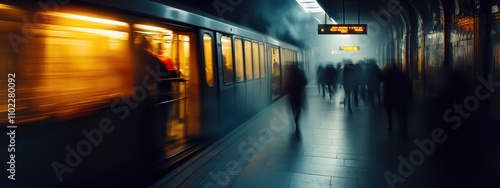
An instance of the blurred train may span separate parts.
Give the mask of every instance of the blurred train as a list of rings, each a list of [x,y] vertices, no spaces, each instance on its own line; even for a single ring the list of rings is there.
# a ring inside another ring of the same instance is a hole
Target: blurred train
[[[169,169],[191,154],[224,135],[283,95],[282,90],[282,80],[286,74],[284,67],[293,62],[303,62],[298,65],[308,70],[307,57],[309,53],[298,47],[254,31],[212,18],[205,15],[146,0],[131,0],[127,1],[67,0],[31,1],[1,0],[0,8],[0,75],[15,74],[15,124],[7,124],[7,115],[0,116],[2,135],[9,125],[17,125],[15,145],[16,181],[9,181],[19,186],[86,186],[146,184],[155,179],[144,167],[144,155],[147,143],[142,133],[147,126],[164,126],[166,139],[163,143],[165,156],[159,166],[164,169]],[[149,112],[135,106],[144,99],[134,83],[149,78],[139,77],[135,70],[146,70],[145,65],[134,61],[134,52],[140,37],[147,37],[150,42],[150,52],[163,61],[167,69],[175,71],[175,76],[161,81],[171,83],[172,91],[157,95],[169,95],[168,100],[159,101],[155,99],[156,105],[165,110],[159,111],[162,121],[144,119]],[[7,93],[0,91],[0,114],[7,114]],[[1,161],[8,161],[10,154],[3,148],[0,153]],[[7,79],[0,79],[0,89],[7,92]],[[11,173],[2,169],[2,182]]]

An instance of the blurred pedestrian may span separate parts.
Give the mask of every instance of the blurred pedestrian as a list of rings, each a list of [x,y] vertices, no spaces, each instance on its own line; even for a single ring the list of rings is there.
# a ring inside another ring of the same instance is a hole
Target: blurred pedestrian
[[[344,99],[344,106],[347,107],[349,112],[352,112],[351,101],[352,97],[357,97],[357,85],[357,80],[355,67],[351,60],[345,60],[344,64],[344,68],[342,70],[342,83],[343,85],[345,98]]]
[[[155,165],[155,161],[159,161],[163,156],[163,144],[166,137],[165,133],[166,131],[165,120],[159,113],[163,106],[158,107],[158,101],[161,97],[162,90],[171,86],[167,83],[161,81],[168,75],[168,72],[160,59],[155,56],[152,52],[151,38],[145,35],[137,35],[138,39],[136,44],[135,59],[137,67],[136,74],[138,82],[135,84],[135,88],[143,88],[146,92],[146,97],[138,103],[137,111],[143,112],[141,118],[145,125],[141,127],[143,131],[142,135],[144,142],[144,147],[146,151],[145,156],[150,163],[152,169]]]
[[[305,87],[307,84],[307,80],[304,71],[297,66],[297,64],[292,64],[294,65],[289,65],[289,73],[287,79],[286,91],[289,93],[289,100],[291,108],[293,114],[296,127],[295,132],[297,138],[301,137],[300,136],[300,128],[299,123],[300,121],[301,111],[305,106]]]
[[[367,94],[368,99],[367,102],[372,103],[374,107],[375,105],[375,101],[379,100],[378,101],[378,105],[381,106],[380,87],[382,72],[381,70],[374,59],[368,59],[367,61],[366,68],[367,78],[366,76]]]
[[[411,97],[411,87],[410,82],[408,77],[393,65],[384,68],[382,75],[383,89],[383,97],[384,105],[386,109],[388,121],[388,130],[392,130],[392,116],[394,111],[400,122],[401,133],[406,134],[407,132],[408,111]]]
[[[324,69],[324,84],[326,88],[328,91],[330,99],[332,99],[335,91],[335,87],[334,87],[337,80],[337,71],[334,66],[333,64],[328,64]]]
[[[321,91],[322,89],[323,97],[325,97],[324,78],[324,69],[322,65],[319,65],[317,69],[316,76],[318,87],[318,93],[321,94]]]

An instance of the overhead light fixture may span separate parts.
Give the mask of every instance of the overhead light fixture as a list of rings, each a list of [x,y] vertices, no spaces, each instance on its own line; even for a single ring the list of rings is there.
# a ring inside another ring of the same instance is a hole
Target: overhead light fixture
[[[299,4],[302,7],[307,11],[311,13],[323,13],[325,12],[321,6],[320,6],[316,0],[296,0]]]
[[[327,22],[326,17],[323,19],[323,18],[326,14],[326,13],[316,0],[296,0],[297,3],[307,12],[311,13],[317,21],[321,24],[323,22],[319,20],[325,20],[323,21]],[[334,24],[338,24],[337,23],[333,18],[329,17],[330,22]],[[327,24],[328,23],[323,23],[323,24]]]

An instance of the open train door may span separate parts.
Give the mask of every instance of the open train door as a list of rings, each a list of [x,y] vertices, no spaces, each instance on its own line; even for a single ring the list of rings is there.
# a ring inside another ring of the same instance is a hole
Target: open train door
[[[160,127],[157,134],[163,136],[157,136],[164,141],[158,141],[162,144],[167,159],[172,159],[183,156],[179,154],[189,150],[194,149],[193,146],[197,146],[202,133],[201,126],[201,92],[200,69],[198,53],[198,33],[192,29],[163,24],[148,23],[147,21],[141,21],[133,26],[135,36],[134,39],[140,39],[144,37],[148,40],[150,48],[150,53],[160,59],[168,74],[161,78],[161,89],[158,90],[158,99],[157,103],[158,113],[158,126]]]
[[[220,112],[219,107],[219,90],[217,58],[217,45],[215,33],[211,31],[207,30],[199,29],[199,38],[203,40],[198,40],[200,48],[198,57],[200,57],[199,61],[201,62],[200,71],[201,79],[201,97],[202,125],[202,136],[206,138],[210,138],[216,136],[217,127],[220,121],[219,116]]]

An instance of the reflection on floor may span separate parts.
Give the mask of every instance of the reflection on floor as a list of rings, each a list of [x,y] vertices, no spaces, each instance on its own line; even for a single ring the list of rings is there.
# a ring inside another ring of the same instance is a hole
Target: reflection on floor
[[[478,126],[476,134],[452,132],[448,128],[437,126],[428,117],[429,110],[426,105],[417,103],[411,107],[408,134],[400,134],[399,123],[395,123],[392,132],[386,129],[387,123],[385,111],[383,107],[362,102],[350,113],[344,108],[342,94],[338,93],[331,99],[326,99],[318,94],[316,87],[308,86],[307,108],[301,121],[301,139],[296,139],[294,132],[295,126],[285,97],[279,100],[220,141],[207,148],[186,165],[156,182],[152,187],[308,187],[462,187],[499,187],[500,183],[499,143],[497,126],[490,126],[488,121],[482,121],[484,125]],[[445,130],[438,136],[436,130]]]

